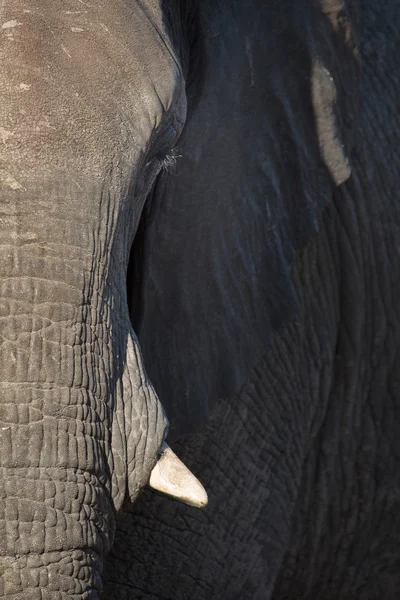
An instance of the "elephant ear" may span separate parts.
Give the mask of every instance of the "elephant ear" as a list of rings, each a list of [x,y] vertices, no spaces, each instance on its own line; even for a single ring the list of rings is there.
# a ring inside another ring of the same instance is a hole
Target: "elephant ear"
[[[171,424],[170,437],[179,436],[206,422],[217,398],[236,393],[268,345],[274,332],[294,317],[299,307],[290,267],[295,256],[319,230],[322,211],[331,200],[334,189],[350,176],[352,133],[357,112],[358,80],[355,19],[340,1],[265,2],[236,0],[202,2],[190,44],[192,54],[188,69],[188,118],[176,152],[179,156],[175,168],[160,177],[147,204],[133,249],[131,311],[149,374],[166,409]]]

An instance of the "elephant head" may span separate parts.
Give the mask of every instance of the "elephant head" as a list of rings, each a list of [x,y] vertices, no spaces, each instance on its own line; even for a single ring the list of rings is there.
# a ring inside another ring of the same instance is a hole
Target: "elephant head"
[[[207,501],[203,490],[164,445],[168,427],[164,411],[145,370],[144,361],[174,424],[173,436],[205,422],[215,398],[237,390],[279,322],[296,307],[296,294],[290,280],[290,260],[318,229],[320,214],[336,184],[348,177],[346,126],[338,143],[332,131],[355,98],[345,96],[346,81],[353,76],[350,44],[339,44],[333,60],[320,39],[336,40],[339,35],[324,12],[285,11],[284,3],[235,3],[235,12],[226,3],[149,0],[45,0],[35,7],[22,0],[4,0],[0,8],[0,295],[1,325],[0,356],[0,448],[1,464],[0,595],[11,598],[97,598],[101,590],[102,561],[113,540],[115,513],[148,483],[200,506]],[[185,154],[178,178],[157,176],[174,161],[178,139]],[[280,61],[286,47],[299,58],[297,63]],[[301,97],[308,110],[300,115],[295,103]],[[297,188],[290,185],[291,177],[299,179]],[[162,459],[151,475],[161,451]]]
[[[62,597],[99,597],[102,559],[112,543],[115,513],[147,483],[161,448],[162,458],[151,477],[151,485],[200,505],[207,501],[203,490],[163,445],[168,429],[164,410],[146,374],[138,342],[129,320],[126,275],[130,250],[147,194],[180,135],[186,115],[185,76],[158,3],[95,2],[90,4],[74,1],[45,2],[31,8],[21,0],[7,0],[0,9],[1,53],[0,106],[0,224],[1,370],[0,435],[1,466],[0,595],[11,598]]]

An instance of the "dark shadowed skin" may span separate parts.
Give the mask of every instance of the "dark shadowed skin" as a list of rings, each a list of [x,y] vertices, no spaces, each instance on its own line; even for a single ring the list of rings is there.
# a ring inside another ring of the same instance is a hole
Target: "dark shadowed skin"
[[[206,485],[210,500],[205,512],[196,512],[153,494],[143,494],[131,514],[122,514],[104,576],[106,598],[268,600],[393,600],[400,596],[400,413],[399,382],[400,365],[399,278],[400,201],[399,54],[400,9],[397,3],[367,1],[358,14],[357,2],[263,2],[257,2],[201,3],[197,66],[200,75],[188,84],[188,118],[176,152],[182,155],[173,174],[163,176],[157,183],[134,246],[142,292],[133,296],[132,308],[148,371],[165,403],[171,423],[170,437],[188,433],[172,446]],[[189,434],[203,418],[208,424]],[[258,357],[256,347],[269,337]],[[162,365],[157,355],[170,357]]]
[[[35,6],[21,0],[5,0],[0,7],[0,469],[0,596],[9,600],[124,599],[391,600],[400,596],[400,404],[399,241],[400,237],[399,74],[400,9],[394,0],[383,3],[336,0],[202,0],[142,0],[45,0]],[[211,501],[203,513],[146,490],[131,512],[116,513],[135,500],[147,482],[168,429],[159,395],[167,413],[174,448],[205,484]],[[181,155],[172,173],[159,173],[171,154]]]

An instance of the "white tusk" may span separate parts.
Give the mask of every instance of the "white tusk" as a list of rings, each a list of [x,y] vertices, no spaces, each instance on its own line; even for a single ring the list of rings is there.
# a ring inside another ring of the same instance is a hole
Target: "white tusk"
[[[207,494],[203,486],[185,465],[180,460],[165,442],[161,448],[161,456],[151,472],[149,483],[150,487],[183,502],[188,505],[200,508],[205,507],[208,502]]]

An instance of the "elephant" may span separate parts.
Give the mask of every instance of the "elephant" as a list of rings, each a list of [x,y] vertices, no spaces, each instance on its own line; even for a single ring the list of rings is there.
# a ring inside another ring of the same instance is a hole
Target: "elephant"
[[[0,9],[0,308],[1,312],[0,375],[0,596],[8,600],[127,599],[176,600],[393,600],[400,595],[400,284],[397,268],[400,258],[400,5],[395,0],[70,0],[3,0]]]

